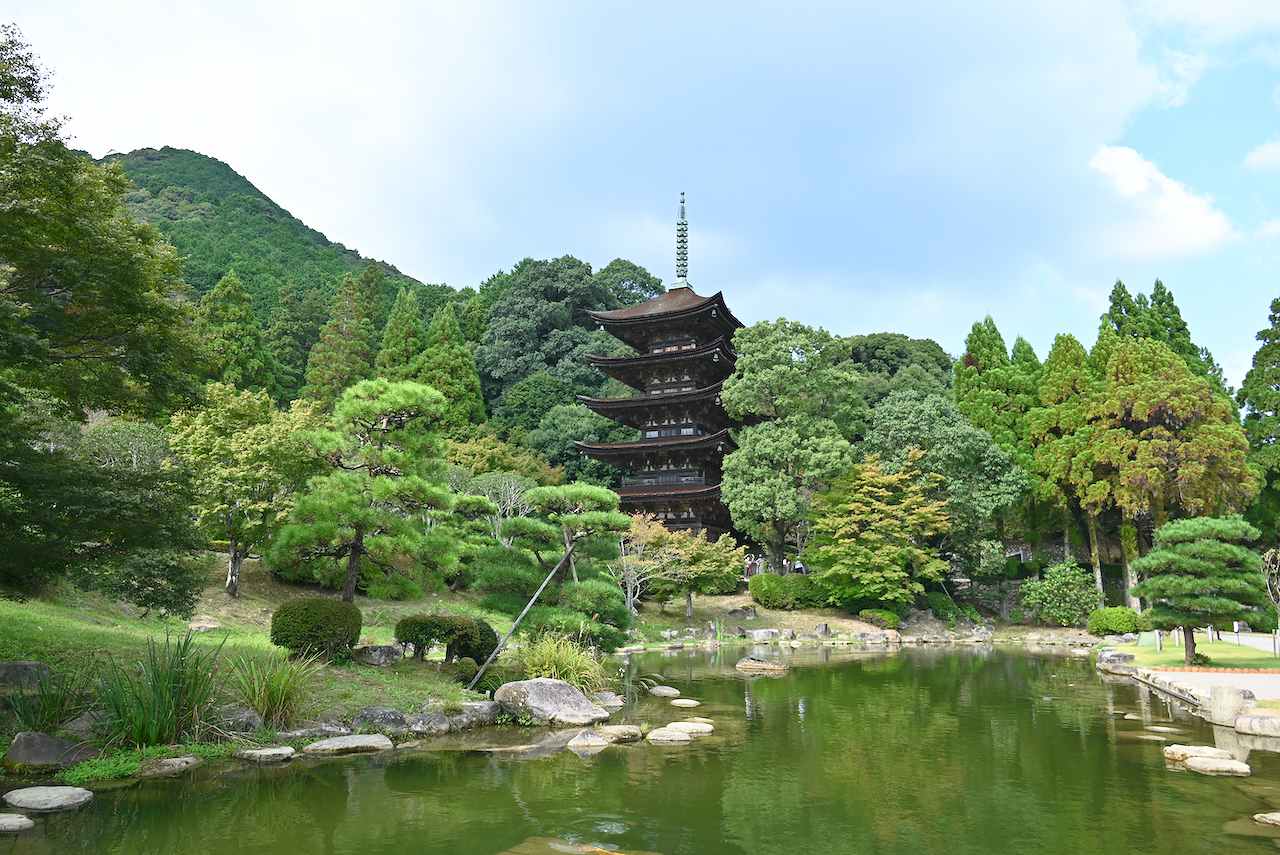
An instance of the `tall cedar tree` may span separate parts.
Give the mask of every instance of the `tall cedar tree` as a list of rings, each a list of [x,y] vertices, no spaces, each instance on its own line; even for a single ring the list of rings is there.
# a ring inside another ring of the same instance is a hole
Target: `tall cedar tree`
[[[1244,411],[1244,428],[1249,441],[1251,461],[1262,471],[1265,486],[1248,514],[1249,521],[1260,528],[1264,542],[1272,546],[1280,535],[1280,427],[1280,298],[1271,302],[1268,327],[1258,332],[1256,338],[1261,344],[1254,356],[1251,368],[1244,379],[1236,400]]]
[[[250,298],[234,269],[222,277],[215,287],[202,297],[195,319],[195,331],[204,351],[209,379],[242,389],[267,391],[275,397],[279,397],[277,363],[255,315]]]
[[[917,469],[923,454],[914,450],[908,453],[905,467],[896,472],[885,471],[874,453],[833,484],[832,489],[814,499],[811,541],[804,555],[818,571],[818,577],[833,604],[844,605],[867,601],[910,604],[925,592],[925,583],[941,580],[948,566],[929,542],[946,531],[949,525],[945,501],[933,498],[942,478]]]
[[[484,401],[474,356],[465,341],[452,304],[445,304],[435,313],[427,334],[427,347],[412,364],[412,376],[416,381],[436,388],[445,396],[446,407],[442,417],[442,428],[454,434],[462,433],[468,425],[481,423],[485,416]]]
[[[266,333],[267,342],[275,358],[277,367],[277,384],[282,402],[297,398],[303,384],[309,352],[318,339],[320,330],[327,317],[328,309],[323,293],[317,287],[305,287],[294,281],[289,281],[280,290],[277,303],[271,314]]]
[[[401,288],[397,295],[381,339],[381,345],[376,358],[375,367],[377,376],[392,380],[402,380],[411,379],[412,363],[423,349],[423,335],[421,325],[421,314],[416,292],[407,288]]]
[[[1253,610],[1269,604],[1259,556],[1245,545],[1258,538],[1258,531],[1239,517],[1216,518],[1200,517],[1174,521],[1161,526],[1155,533],[1155,548],[1134,563],[1134,570],[1144,578],[1133,592],[1152,603],[1151,613],[1154,624],[1160,628],[1182,627],[1185,641],[1184,662],[1189,665],[1194,664],[1195,652],[1194,629],[1243,618]]]
[[[446,406],[441,393],[413,382],[392,382],[380,378],[360,382],[343,393],[335,405],[328,430],[314,433],[310,439],[329,466],[329,472],[313,478],[297,500],[288,524],[281,529],[272,548],[272,562],[280,565],[309,564],[318,580],[333,577],[334,562],[341,562],[342,599],[351,602],[363,574],[398,574],[401,561],[421,559],[424,548],[439,542],[429,540],[428,521],[432,512],[452,506],[450,494],[443,485],[444,471],[443,448],[435,429]]]
[[[330,315],[308,357],[304,395],[330,407],[348,387],[370,376],[375,352],[375,335],[372,316],[373,308],[368,291],[359,277],[347,276],[341,283],[332,303]]]
[[[1111,292],[1108,311],[1101,316],[1101,325],[1123,338],[1145,338],[1163,343],[1181,358],[1194,373],[1210,380],[1218,393],[1227,393],[1221,369],[1207,349],[1198,346],[1192,341],[1190,331],[1176,303],[1172,291],[1159,280],[1155,280],[1150,298],[1143,294],[1132,295],[1122,281],[1117,280]]]

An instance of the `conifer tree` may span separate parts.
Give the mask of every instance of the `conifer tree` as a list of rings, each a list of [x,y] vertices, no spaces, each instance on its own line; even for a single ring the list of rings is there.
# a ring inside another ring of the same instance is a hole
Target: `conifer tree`
[[[304,395],[326,406],[332,405],[345,389],[368,377],[372,370],[375,337],[368,290],[359,278],[349,276],[344,278],[332,302],[329,320],[322,327],[317,341],[308,355]]]
[[[414,362],[412,368],[413,379],[437,389],[446,397],[446,409],[442,419],[443,430],[455,433],[462,431],[467,425],[482,422],[485,416],[484,402],[474,356],[464,338],[451,303],[441,306],[433,317],[427,335],[427,347]]]
[[[988,315],[983,321],[975,323],[966,339],[965,353],[955,365],[955,378],[954,389],[957,408],[973,423],[989,433],[1000,447],[1012,456],[1018,447],[1018,414],[1013,397],[1013,369],[1004,340],[992,318]]]
[[[1274,543],[1277,536],[1277,524],[1280,519],[1280,297],[1271,302],[1268,327],[1258,332],[1256,338],[1261,344],[1254,356],[1251,368],[1244,379],[1236,400],[1244,411],[1244,428],[1249,441],[1251,461],[1261,469],[1265,485],[1257,501],[1248,514],[1250,521],[1261,529],[1264,543]]]
[[[423,349],[423,339],[419,305],[415,291],[402,287],[397,295],[382,336],[381,345],[376,358],[375,367],[377,375],[392,380],[409,379],[413,362]]]
[[[1160,628],[1182,627],[1184,639],[1184,660],[1187,665],[1195,664],[1195,629],[1245,617],[1254,609],[1268,604],[1260,557],[1245,545],[1258,537],[1258,531],[1239,517],[1216,518],[1200,517],[1174,521],[1160,527],[1155,534],[1155,548],[1134,563],[1134,570],[1144,578],[1133,592],[1151,602],[1153,623]]]
[[[268,391],[276,395],[277,368],[274,357],[267,345],[260,325],[254,314],[250,299],[235,271],[229,271],[201,300],[195,322],[197,336],[204,351],[211,379],[243,389]]]
[[[326,320],[327,312],[326,302],[319,288],[301,286],[297,281],[289,281],[281,288],[266,331],[266,338],[277,364],[277,383],[281,400],[290,401],[297,397],[304,381],[308,355],[318,338],[320,329]]]

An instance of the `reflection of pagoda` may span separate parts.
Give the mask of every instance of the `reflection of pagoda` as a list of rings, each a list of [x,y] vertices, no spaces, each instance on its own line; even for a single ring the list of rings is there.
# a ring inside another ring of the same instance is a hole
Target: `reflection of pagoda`
[[[641,430],[642,440],[604,444],[577,442],[580,451],[624,470],[620,492],[624,511],[654,513],[670,528],[705,529],[712,538],[729,528],[729,514],[719,499],[723,455],[734,448],[728,432],[729,421],[719,400],[720,385],[733,371],[735,355],[730,341],[735,330],[743,326],[728,309],[720,292],[708,298],[694,293],[687,280],[687,224],[682,193],[677,230],[677,280],[669,291],[651,300],[622,309],[589,313],[605,330],[640,353],[633,357],[590,357],[591,364],[639,393],[625,398],[578,398],[588,408],[617,422]]]

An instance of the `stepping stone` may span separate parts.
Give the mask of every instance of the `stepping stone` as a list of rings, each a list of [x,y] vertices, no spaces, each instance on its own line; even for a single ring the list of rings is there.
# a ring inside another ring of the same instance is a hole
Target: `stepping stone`
[[[643,735],[639,726],[622,724],[618,725],[607,725],[598,727],[595,732],[610,742],[634,742],[642,739]]]
[[[688,698],[677,698],[670,701],[670,704],[675,707],[684,708],[695,708],[701,705],[699,701]]]
[[[293,758],[296,749],[288,746],[279,746],[256,749],[248,749],[237,752],[235,756],[240,759],[261,764],[283,762]]]
[[[661,685],[651,687],[648,691],[650,695],[666,698],[677,698],[680,694],[679,690],[669,686]]]
[[[34,827],[34,822],[27,817],[20,814],[0,813],[0,834],[9,833],[17,833],[28,830]]]
[[[1280,812],[1257,813],[1252,817],[1255,822],[1266,825],[1275,826],[1280,826]]]
[[[592,699],[595,703],[604,708],[612,710],[622,708],[625,704],[624,698],[611,691],[601,691],[593,694]]]
[[[685,732],[667,727],[662,727],[649,732],[647,739],[650,743],[657,744],[684,744],[692,741],[691,735]]]
[[[700,722],[686,721],[672,722],[664,727],[692,735],[706,735],[714,732],[714,726]]]
[[[198,757],[189,755],[175,758],[167,758],[149,761],[143,764],[139,771],[139,777],[164,777],[177,775],[201,764],[202,760]]]
[[[714,725],[716,723],[712,719],[704,717],[691,717],[685,720],[687,721],[694,722],[698,722],[710,725]]]
[[[1226,750],[1208,746],[1192,746],[1177,744],[1165,746],[1163,752],[1165,760],[1176,763],[1182,763],[1192,757],[1201,757],[1228,760],[1233,759],[1232,755]]]
[[[325,756],[375,752],[392,749],[394,745],[390,739],[384,735],[378,734],[367,734],[332,737],[312,743],[304,747],[304,753]]]
[[[1210,757],[1194,756],[1187,759],[1184,764],[1187,770],[1202,774],[1216,776],[1232,776],[1245,777],[1251,775],[1251,769],[1247,764],[1233,759],[1225,759]]]
[[[611,744],[611,740],[607,739],[601,735],[589,730],[585,730],[572,738],[565,747],[580,757],[587,757],[601,752]]]
[[[1153,732],[1168,734],[1181,734],[1185,732],[1182,729],[1159,725],[1149,725],[1146,729]]]
[[[4,794],[3,801],[11,807],[34,812],[48,812],[78,808],[93,799],[93,792],[83,788],[60,786],[38,786],[14,790]]]

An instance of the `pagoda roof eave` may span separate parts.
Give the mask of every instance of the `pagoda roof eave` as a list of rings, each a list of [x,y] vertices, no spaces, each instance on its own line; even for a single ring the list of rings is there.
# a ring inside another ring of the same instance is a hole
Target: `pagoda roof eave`
[[[695,450],[705,447],[712,447],[723,442],[731,447],[735,447],[729,431],[726,427],[715,433],[701,436],[687,437],[669,437],[618,443],[592,443],[575,441],[575,446],[584,453],[610,455],[639,451]]]
[[[586,312],[592,319],[605,326],[634,326],[665,322],[675,319],[691,317],[713,308],[721,312],[733,329],[745,326],[729,310],[723,296],[723,292],[719,291],[709,297],[701,297],[688,288],[674,288],[658,297],[640,304],[619,309]]]
[[[686,403],[712,398],[719,394],[723,384],[721,382],[690,391],[661,395],[641,395],[613,398],[600,398],[582,395],[576,396],[579,402],[596,412],[632,409],[644,409],[656,406]]]
[[[593,366],[605,371],[609,369],[652,365],[698,358],[717,352],[724,354],[728,359],[736,361],[736,356],[726,336],[720,336],[706,344],[689,350],[621,356],[587,355],[587,361]]]
[[[661,501],[667,499],[677,498],[686,500],[709,499],[716,499],[720,494],[720,485],[663,486],[623,487],[617,488],[618,496],[628,503],[635,503],[647,501]]]

